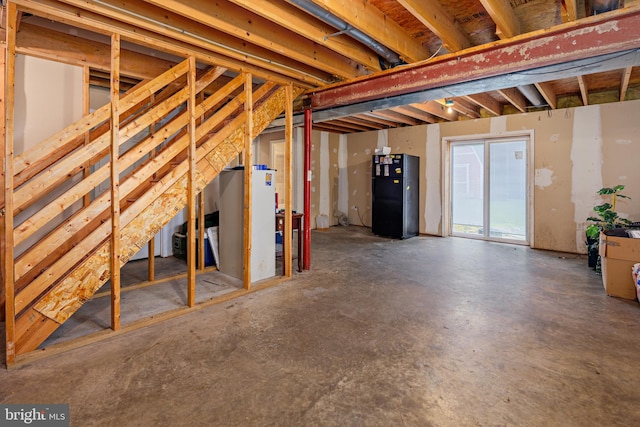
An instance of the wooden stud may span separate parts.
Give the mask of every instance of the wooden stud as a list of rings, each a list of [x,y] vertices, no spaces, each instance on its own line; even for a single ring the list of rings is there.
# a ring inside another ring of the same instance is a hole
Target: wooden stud
[[[204,208],[204,190],[198,194],[198,221],[200,225],[198,229],[199,248],[198,267],[200,270],[204,270],[205,266],[205,252],[206,248],[204,242],[205,221],[204,219],[205,215]],[[196,88],[198,104],[202,104],[204,100],[204,88],[200,90],[200,85],[196,84]],[[196,126],[200,126],[204,121],[204,115],[199,115],[196,119]],[[216,67],[213,67],[208,71],[210,72]]]
[[[111,36],[111,62],[112,66],[111,75],[111,147],[110,156],[111,186],[110,190],[111,196],[111,251],[110,258],[111,280],[111,328],[116,331],[120,329],[120,197],[119,188],[120,184],[119,171],[119,144],[120,122],[119,91],[120,37],[117,33]]]
[[[148,243],[148,281],[152,283],[155,279],[155,239],[153,236]]]
[[[3,233],[1,245],[2,255],[2,274],[5,304],[6,361],[7,365],[14,363],[16,354],[16,334],[14,274],[13,266],[14,260],[14,253],[13,230],[14,226],[13,207],[13,187],[14,127],[15,81],[15,67],[16,53],[15,49],[17,18],[17,12],[16,5],[9,1],[6,5],[5,23],[6,35],[6,54],[4,72],[4,91],[3,95],[4,101],[4,119],[5,135],[2,155],[4,162],[4,198]]]
[[[244,234],[243,239],[244,243],[243,262],[243,280],[244,288],[248,290],[251,286],[251,260],[252,244],[251,246],[252,229],[251,225],[252,221],[252,169],[251,165],[252,155],[253,106],[252,77],[251,73],[246,73],[244,90],[245,96],[245,104],[244,108],[246,115],[246,119],[244,127],[244,146],[243,153],[244,175],[244,201],[243,205],[244,217]]]
[[[149,240],[148,245],[148,281],[152,283],[155,279],[155,236]],[[149,125],[149,138],[152,139],[156,131],[157,121],[155,121]],[[151,160],[155,158],[157,150],[157,146],[154,146],[149,155]],[[150,102],[152,105],[155,104],[156,97],[155,93],[150,95]],[[154,173],[151,179],[157,179],[157,173]]]
[[[90,68],[87,66],[83,66],[83,117],[90,115]],[[89,176],[90,172],[90,163],[86,162],[83,167],[83,179],[85,179]],[[83,198],[83,206],[89,206],[91,199],[90,194],[88,191]],[[90,132],[87,130],[85,133],[85,138],[84,145],[85,147],[89,144],[90,140]]]
[[[187,303],[190,308],[195,305],[196,260],[195,256],[196,252],[195,239],[196,241],[196,228],[195,224],[196,214],[196,191],[195,187],[196,175],[196,113],[196,60],[192,55],[189,59],[188,83],[189,93],[188,105],[189,121],[188,133],[189,137],[188,162],[189,163],[187,193],[188,221],[187,244],[188,242],[187,257],[188,278]]]
[[[18,318],[21,341],[20,354],[33,350],[75,311],[109,279],[109,265],[110,250],[108,229],[110,224],[106,222],[104,230],[98,229],[70,251],[41,275],[53,278],[54,272],[58,275],[67,271],[84,255],[91,252],[90,256],[76,269],[52,289],[41,295],[50,281],[39,279],[31,282],[22,292],[32,296],[24,295],[23,307],[34,304]],[[121,221],[122,226],[121,263],[123,263],[141,247],[187,203],[187,188],[188,161],[183,161],[141,197],[122,214]],[[198,148],[199,167],[210,175],[204,176],[197,170],[196,192],[200,191],[243,147],[246,139],[242,124],[246,124],[246,111],[242,113]],[[278,90],[267,99],[253,113],[255,120],[251,120],[253,133],[260,133],[284,108],[284,90]],[[269,93],[272,86],[265,84],[251,97],[258,100]],[[184,149],[188,146],[186,135],[178,141]],[[206,132],[197,128],[197,138],[205,137]],[[206,166],[213,161],[218,167]],[[296,89],[295,96],[299,95],[301,90]],[[33,304],[34,298],[38,298],[37,303]],[[61,267],[66,262],[68,267]]]
[[[205,228],[205,220],[204,197],[204,192],[200,192],[197,198],[198,204],[198,219],[199,227],[197,228],[198,240],[198,270],[204,270],[205,266],[205,253],[206,249],[204,240]]]
[[[292,201],[293,193],[292,189],[293,185],[292,171],[293,165],[293,86],[288,84],[285,88],[286,92],[285,109],[285,137],[284,174],[285,212],[283,236],[283,260],[286,260],[284,274],[287,278],[292,276],[292,244],[291,240],[292,232]],[[303,232],[299,228],[298,233]],[[299,258],[303,254],[298,254]]]
[[[0,141],[2,141],[0,145],[0,177],[2,180],[2,189],[0,192],[0,206],[4,208],[4,201],[5,197],[4,190],[5,146],[5,129],[6,125],[5,116],[5,82],[6,74],[4,71],[6,68],[6,39],[0,42],[0,69],[3,70],[0,74]],[[5,277],[4,270],[6,266],[4,262],[0,262],[0,322],[5,321],[5,290],[6,286],[3,277]],[[0,221],[0,250],[6,254],[4,240],[5,233],[4,222],[4,217]],[[0,13],[0,26],[4,26],[4,8]]]

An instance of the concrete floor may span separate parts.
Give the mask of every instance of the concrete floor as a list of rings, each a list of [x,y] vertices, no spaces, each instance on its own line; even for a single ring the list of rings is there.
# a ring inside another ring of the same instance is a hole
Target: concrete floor
[[[418,237],[402,241],[377,238],[359,227],[335,228],[312,234],[312,269],[280,285],[133,332],[9,370],[0,369],[0,403],[70,403],[71,425],[78,426],[595,426],[640,426],[640,304],[605,296],[600,277],[587,268],[585,257],[532,250],[522,247],[456,238]]]

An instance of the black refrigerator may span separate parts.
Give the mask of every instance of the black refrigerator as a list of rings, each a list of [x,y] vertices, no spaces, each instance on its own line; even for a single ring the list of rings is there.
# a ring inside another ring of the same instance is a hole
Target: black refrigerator
[[[405,154],[373,155],[372,174],[372,231],[374,235],[402,239],[409,238],[417,235],[419,226],[419,157]]]

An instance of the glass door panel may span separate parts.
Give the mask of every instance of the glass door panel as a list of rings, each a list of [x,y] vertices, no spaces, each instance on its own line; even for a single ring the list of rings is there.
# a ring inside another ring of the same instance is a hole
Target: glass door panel
[[[452,143],[450,153],[451,157],[450,170],[450,234],[491,240],[516,242],[526,244],[528,240],[528,154],[528,138],[520,139],[491,139]]]
[[[494,238],[525,241],[527,237],[527,172],[526,141],[511,141],[509,142],[493,142],[489,144],[490,155],[489,216],[489,236]]]
[[[451,201],[451,217],[452,233],[468,234],[482,236],[484,235],[484,156],[484,143],[470,144],[453,144],[451,152]]]

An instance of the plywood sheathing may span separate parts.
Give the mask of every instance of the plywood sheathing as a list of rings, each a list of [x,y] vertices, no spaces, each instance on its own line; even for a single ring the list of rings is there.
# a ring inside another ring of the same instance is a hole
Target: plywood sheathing
[[[18,319],[17,324],[18,339],[17,344],[20,354],[34,350],[61,324],[68,318],[109,279],[108,262],[110,247],[109,241],[105,241],[100,248],[89,256],[85,262]],[[178,167],[173,171],[180,176],[174,184],[160,195],[135,218],[125,225],[122,231],[121,264],[123,264],[155,235],[186,203],[186,170]],[[212,179],[240,152],[243,146],[244,129],[238,127],[207,155],[199,154],[198,168],[195,191],[199,192]],[[285,90],[281,87],[253,112],[253,131],[257,135],[284,110]],[[297,87],[294,92],[296,97],[302,90]]]

